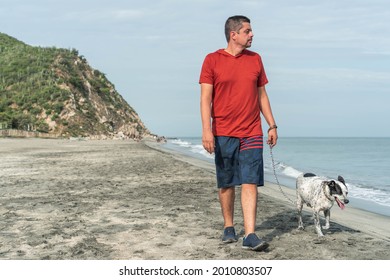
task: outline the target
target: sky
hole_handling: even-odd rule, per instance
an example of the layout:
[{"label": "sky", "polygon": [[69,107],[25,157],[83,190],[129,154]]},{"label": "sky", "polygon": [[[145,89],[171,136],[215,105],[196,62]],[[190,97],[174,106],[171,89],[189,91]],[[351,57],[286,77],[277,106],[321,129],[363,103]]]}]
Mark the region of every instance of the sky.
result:
[{"label": "sky", "polygon": [[79,50],[80,55],[84,56],[92,67],[106,74],[117,90],[134,109],[151,132],[166,137],[201,137],[199,74],[205,55],[227,46],[224,34],[224,23],[230,15],[244,15],[250,18],[254,36],[251,50],[261,54],[269,82],[266,87],[277,124],[279,137],[390,137],[390,0],[330,0],[324,1],[302,0],[234,0],[155,0],[151,1],[129,0],[0,0],[0,31],[32,46],[55,47]]}]

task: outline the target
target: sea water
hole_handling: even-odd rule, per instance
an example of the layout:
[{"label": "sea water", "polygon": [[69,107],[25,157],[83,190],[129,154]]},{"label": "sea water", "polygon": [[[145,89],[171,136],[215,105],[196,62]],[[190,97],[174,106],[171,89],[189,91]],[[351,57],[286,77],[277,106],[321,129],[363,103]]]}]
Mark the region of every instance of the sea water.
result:
[{"label": "sea water", "polygon": [[[276,184],[274,169],[275,168],[279,183],[290,188],[295,188],[295,180],[298,175],[307,172],[314,173],[318,175],[336,179],[340,175],[344,178],[349,189],[350,206],[380,214],[390,216],[390,138],[301,138],[288,137],[279,139],[278,144],[272,150],[274,164],[272,163],[270,149],[266,144],[264,148],[264,160],[265,180]],[[200,137],[178,137],[169,139],[163,147],[209,162],[214,162],[214,156],[209,154],[203,149]]]}]

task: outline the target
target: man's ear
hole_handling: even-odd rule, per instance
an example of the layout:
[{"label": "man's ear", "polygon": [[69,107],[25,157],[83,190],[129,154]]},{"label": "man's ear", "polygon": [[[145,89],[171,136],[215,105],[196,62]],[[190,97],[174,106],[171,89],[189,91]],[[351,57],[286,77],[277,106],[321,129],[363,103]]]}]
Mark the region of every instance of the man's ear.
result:
[{"label": "man's ear", "polygon": [[237,34],[237,32],[235,31],[230,31],[230,38],[231,40],[235,40],[235,38]]}]

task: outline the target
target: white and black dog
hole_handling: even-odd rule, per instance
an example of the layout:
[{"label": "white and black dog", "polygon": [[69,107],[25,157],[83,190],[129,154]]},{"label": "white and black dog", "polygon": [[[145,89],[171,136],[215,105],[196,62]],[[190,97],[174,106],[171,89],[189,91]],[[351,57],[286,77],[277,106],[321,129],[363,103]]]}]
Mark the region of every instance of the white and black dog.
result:
[{"label": "white and black dog", "polygon": [[342,176],[338,176],[338,180],[332,180],[322,177],[317,176],[311,173],[299,175],[296,181],[297,202],[298,216],[298,229],[302,230],[304,228],[302,220],[302,208],[304,203],[311,207],[313,211],[316,231],[319,237],[323,236],[320,223],[319,212],[323,210],[326,222],[324,229],[328,229],[330,225],[330,210],[335,201],[341,209],[345,209],[345,204],[349,203],[347,197],[348,193],[348,189]]}]

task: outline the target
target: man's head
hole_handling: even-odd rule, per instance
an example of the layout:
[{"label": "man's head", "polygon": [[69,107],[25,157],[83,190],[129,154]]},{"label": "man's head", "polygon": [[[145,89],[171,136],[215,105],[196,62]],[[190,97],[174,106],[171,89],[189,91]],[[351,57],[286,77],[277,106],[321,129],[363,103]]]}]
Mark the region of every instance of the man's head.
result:
[{"label": "man's head", "polygon": [[227,19],[225,25],[225,36],[228,43],[230,39],[230,33],[233,31],[238,33],[243,26],[243,22],[250,23],[250,19],[244,16],[240,15],[235,15],[237,16],[232,16]]},{"label": "man's head", "polygon": [[252,43],[253,35],[252,29],[249,18],[242,16],[232,16],[226,20],[225,27],[225,34],[228,44],[232,44],[239,47],[243,49],[251,47]]}]

